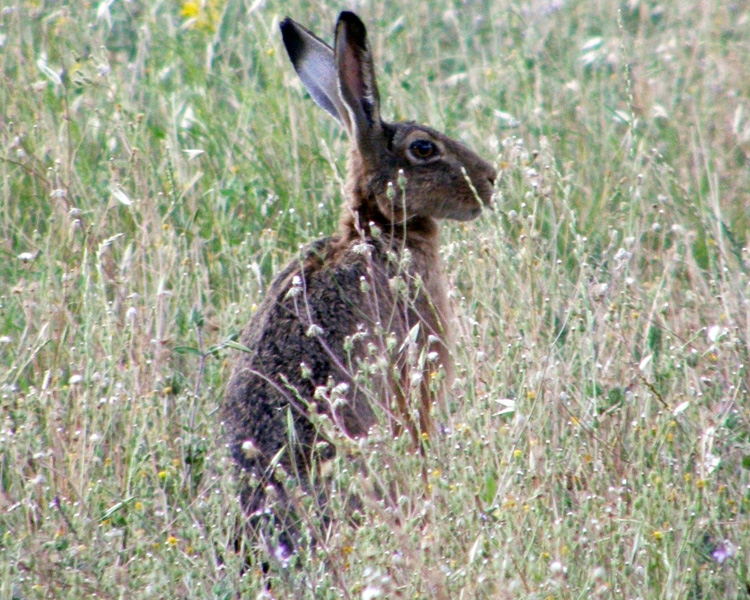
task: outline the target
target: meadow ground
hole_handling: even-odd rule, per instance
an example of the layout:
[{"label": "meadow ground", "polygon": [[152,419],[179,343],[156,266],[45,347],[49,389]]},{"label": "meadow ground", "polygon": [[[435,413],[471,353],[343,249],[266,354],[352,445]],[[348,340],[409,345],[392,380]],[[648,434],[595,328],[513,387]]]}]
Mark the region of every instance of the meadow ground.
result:
[{"label": "meadow ground", "polygon": [[[502,168],[496,209],[475,222],[443,227],[443,254],[461,316],[458,376],[449,404],[436,417],[445,427],[422,458],[408,451],[408,441],[379,432],[348,450],[359,454],[359,469],[341,457],[331,467],[340,489],[358,492],[374,479],[395,492],[393,505],[367,500],[360,527],[340,526],[313,551],[302,551],[287,568],[272,561],[265,579],[278,598],[743,598],[750,589],[749,227],[750,215],[750,7],[747,1],[428,1],[404,7],[402,2],[355,3],[371,31],[386,117],[416,119],[461,139]],[[247,322],[271,277],[305,243],[336,228],[346,141],[338,126],[306,96],[281,46],[277,23],[288,14],[329,39],[339,6],[330,2],[205,0],[24,2],[0,10],[0,598],[252,598],[264,593],[260,556],[251,553],[247,570],[233,548],[239,512],[217,409],[236,349],[228,345]],[[345,508],[332,506],[334,520],[344,518]]]}]

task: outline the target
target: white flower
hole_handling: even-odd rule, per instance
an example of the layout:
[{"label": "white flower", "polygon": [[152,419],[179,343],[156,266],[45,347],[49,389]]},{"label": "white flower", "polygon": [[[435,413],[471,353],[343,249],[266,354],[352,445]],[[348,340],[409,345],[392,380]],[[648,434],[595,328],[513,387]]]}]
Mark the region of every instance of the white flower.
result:
[{"label": "white flower", "polygon": [[553,574],[557,574],[563,572],[565,572],[565,568],[563,565],[560,561],[553,561],[550,565],[550,570]]},{"label": "white flower", "polygon": [[614,257],[616,261],[621,262],[629,259],[632,257],[632,253],[624,249],[626,248],[620,248],[617,252]]},{"label": "white flower", "polygon": [[323,334],[324,330],[320,326],[315,324],[311,324],[308,328],[306,332],[306,337],[317,337]]},{"label": "white flower", "polygon": [[723,329],[718,325],[714,325],[709,327],[707,331],[707,337],[709,341],[713,343],[717,342],[724,333]]},{"label": "white flower", "polygon": [[241,445],[241,449],[243,454],[247,459],[251,459],[257,456],[260,452],[252,440],[245,440]]},{"label": "white flower", "polygon": [[381,596],[382,594],[382,590],[372,585],[368,585],[362,592],[361,596],[362,600],[372,600]]}]

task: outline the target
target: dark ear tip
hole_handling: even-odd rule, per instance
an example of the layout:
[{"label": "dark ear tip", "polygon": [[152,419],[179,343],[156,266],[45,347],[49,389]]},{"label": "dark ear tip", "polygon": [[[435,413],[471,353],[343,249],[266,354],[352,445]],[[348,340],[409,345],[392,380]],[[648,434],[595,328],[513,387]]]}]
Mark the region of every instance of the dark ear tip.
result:
[{"label": "dark ear tip", "polygon": [[301,52],[303,44],[295,22],[287,16],[279,25],[282,35],[284,45],[286,48],[290,58],[293,63]]},{"label": "dark ear tip", "polygon": [[342,11],[339,16],[339,20],[343,20],[350,23],[357,23],[362,24],[362,22],[359,18],[354,12],[348,11]]},{"label": "dark ear tip", "polygon": [[294,32],[294,27],[295,23],[291,18],[287,17],[280,22],[279,27],[283,36],[285,40],[290,33]]},{"label": "dark ear tip", "polygon": [[294,22],[291,18],[287,17],[280,22],[279,26],[283,36],[286,38],[288,34],[294,30]]},{"label": "dark ear tip", "polygon": [[365,25],[355,13],[348,11],[342,11],[339,16],[337,23],[337,30],[341,25],[345,25],[347,30],[348,34],[352,36],[362,45],[367,36]]}]

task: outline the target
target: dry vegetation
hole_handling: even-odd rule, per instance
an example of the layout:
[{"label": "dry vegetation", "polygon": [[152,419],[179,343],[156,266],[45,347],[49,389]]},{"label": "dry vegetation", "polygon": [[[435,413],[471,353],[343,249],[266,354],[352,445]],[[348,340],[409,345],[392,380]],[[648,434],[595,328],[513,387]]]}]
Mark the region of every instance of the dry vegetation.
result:
[{"label": "dry vegetation", "polygon": [[[312,551],[302,551],[286,566],[251,551],[247,570],[233,544],[240,517],[217,409],[235,350],[230,347],[274,273],[305,243],[335,228],[346,144],[341,130],[306,97],[283,52],[277,25],[287,13],[328,38],[339,4],[228,1],[22,2],[0,10],[0,584],[0,598],[256,598],[268,588],[278,598],[744,598],[750,588],[749,230],[750,212],[750,5],[746,2],[486,2],[356,3],[374,38],[386,116],[414,118],[462,139],[503,168],[496,210],[474,223],[444,227],[444,255],[461,318],[459,374],[449,407],[435,417],[445,426],[424,457],[410,453],[408,441],[379,431],[360,443],[339,439],[342,452],[331,468],[339,489],[365,497],[374,480],[394,492],[392,504],[369,496],[359,528],[341,524]],[[344,520],[345,509],[336,505],[333,520]]]}]

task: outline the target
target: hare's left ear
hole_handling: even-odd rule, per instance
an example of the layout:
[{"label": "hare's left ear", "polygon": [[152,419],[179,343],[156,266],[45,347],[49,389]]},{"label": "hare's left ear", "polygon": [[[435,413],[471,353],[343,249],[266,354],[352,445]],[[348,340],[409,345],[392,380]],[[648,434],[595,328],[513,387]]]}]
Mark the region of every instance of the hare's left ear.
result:
[{"label": "hare's left ear", "polygon": [[380,115],[380,105],[379,94],[375,78],[372,53],[368,42],[366,29],[363,23],[354,13],[345,11],[340,14],[336,27],[334,50],[340,97],[349,113],[350,119],[349,134],[360,150],[366,154],[368,149],[376,150],[382,142],[383,127]]},{"label": "hare's left ear", "polygon": [[286,17],[280,25],[284,44],[290,59],[303,84],[317,104],[323,108],[343,124],[351,132],[350,113],[342,102],[338,87],[338,80],[334,50],[311,32],[291,19]]}]

